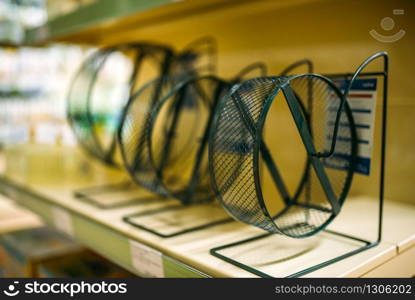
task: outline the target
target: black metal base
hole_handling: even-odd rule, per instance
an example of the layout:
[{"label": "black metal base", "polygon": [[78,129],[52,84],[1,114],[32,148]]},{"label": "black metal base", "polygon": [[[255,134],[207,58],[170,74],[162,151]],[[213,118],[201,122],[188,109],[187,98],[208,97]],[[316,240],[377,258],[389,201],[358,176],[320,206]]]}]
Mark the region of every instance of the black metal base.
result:
[{"label": "black metal base", "polygon": [[[286,277],[300,277],[307,274],[342,260],[371,248],[379,244],[379,241],[373,242],[367,241],[356,237],[341,233],[330,230],[324,230],[324,232],[345,238],[362,243],[362,246],[354,250],[345,253],[341,255],[297,272],[290,275]],[[242,240],[232,243],[213,248],[210,250],[210,254],[229,263],[247,271],[260,277],[267,278],[272,278],[272,276],[252,267],[245,264],[239,261],[233,259],[228,256],[218,253],[222,250],[227,249],[268,237],[274,234],[266,233],[246,239]]]},{"label": "black metal base", "polygon": [[148,203],[161,201],[160,200],[161,197],[157,195],[153,196],[138,196],[121,200],[114,204],[106,204],[99,200],[98,201],[99,196],[112,193],[125,191],[129,189],[136,188],[133,182],[127,181],[118,183],[96,186],[80,189],[74,191],[74,196],[80,200],[101,209],[111,209],[124,207],[132,205],[148,204]]},{"label": "black metal base", "polygon": [[151,228],[142,224],[137,223],[136,219],[140,217],[144,217],[161,213],[168,211],[187,209],[190,206],[178,205],[171,205],[169,206],[149,210],[134,214],[128,215],[123,217],[123,221],[135,227],[140,229],[151,233],[157,236],[164,238],[169,238],[174,237],[193,232],[209,228],[215,226],[228,223],[234,221],[233,219],[228,217],[220,220],[212,221],[202,224],[194,226],[189,227],[172,233],[164,233]]},{"label": "black metal base", "polygon": [[[286,277],[299,277],[345,259],[379,245],[382,237],[383,210],[384,194],[385,170],[386,137],[387,119],[387,113],[388,67],[388,56],[385,52],[374,55],[361,66],[358,71],[359,76],[364,77],[369,77],[374,76],[379,77],[383,77],[382,116],[381,127],[380,156],[379,165],[380,163],[379,174],[379,198],[377,228],[377,239],[374,241],[369,241],[346,234],[329,230],[324,230],[324,232],[362,243],[361,247],[338,256],[292,274]],[[272,276],[225,255],[219,253],[220,251],[258,240],[270,236],[271,233],[264,234],[213,248],[210,250],[210,254],[224,261],[236,266],[260,277],[272,277]],[[383,72],[360,72],[363,68],[377,57],[384,57]],[[342,78],[353,79],[356,73],[344,73],[342,74],[325,74],[325,76],[332,78]]]}]

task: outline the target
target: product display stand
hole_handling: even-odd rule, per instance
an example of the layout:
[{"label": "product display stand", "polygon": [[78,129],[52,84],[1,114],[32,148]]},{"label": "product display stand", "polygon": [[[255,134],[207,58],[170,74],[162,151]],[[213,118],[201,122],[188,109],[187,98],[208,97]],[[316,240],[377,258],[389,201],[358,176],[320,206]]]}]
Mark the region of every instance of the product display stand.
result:
[{"label": "product display stand", "polygon": [[[136,186],[133,182],[129,181],[124,181],[119,183],[109,184],[101,186],[89,187],[82,189],[78,189],[74,191],[74,196],[80,200],[102,209],[110,209],[123,207],[131,205],[147,204],[160,201],[161,196],[157,196],[151,195],[145,196],[139,195],[144,193],[149,194],[148,192]],[[122,199],[123,200],[118,200],[117,196],[113,196],[114,194],[118,194],[122,197],[122,192],[129,193],[134,193],[135,195],[131,197],[127,197]],[[109,198],[114,198],[109,201],[105,200]]]},{"label": "product display stand", "polygon": [[[228,223],[235,221],[230,218],[224,213],[220,215],[214,220],[210,214],[210,218],[205,220],[198,220],[194,223],[201,223],[197,225],[191,224],[188,226],[182,226],[183,224],[179,224],[181,225],[182,228],[172,232],[166,233],[153,227],[141,223],[137,220],[148,216],[157,217],[157,215],[161,215],[164,213],[175,213],[177,212],[181,214],[186,215],[186,210],[192,209],[192,206],[185,206],[181,204],[171,205],[142,212],[136,213],[123,217],[123,220],[127,223],[135,227],[140,229],[151,233],[159,237],[166,238],[170,238],[193,232]],[[210,207],[206,207],[206,209],[212,208],[215,212],[216,209],[222,209],[216,204],[209,204]]]},{"label": "product display stand", "polygon": [[[319,263],[311,267],[301,270],[290,275],[287,277],[299,277],[345,259],[366,250],[376,246],[381,242],[382,236],[382,227],[384,199],[385,165],[386,139],[388,96],[388,54],[383,52],[373,56],[371,60],[361,66],[355,73],[335,74],[325,74],[323,76],[336,80],[340,79],[355,80],[357,76],[362,78],[375,77],[383,80],[382,105],[380,146],[379,173],[379,190],[377,199],[378,203],[377,222],[376,232],[377,238],[371,241],[344,233],[326,229],[322,231],[331,235],[351,240],[362,244],[360,247],[336,257]],[[272,234],[270,233],[260,235],[210,249],[210,254],[216,257],[261,277],[272,277],[272,276],[228,256],[222,253],[224,250],[232,248],[264,238],[268,237]],[[384,59],[383,72],[361,72],[372,60],[380,57]]]}]

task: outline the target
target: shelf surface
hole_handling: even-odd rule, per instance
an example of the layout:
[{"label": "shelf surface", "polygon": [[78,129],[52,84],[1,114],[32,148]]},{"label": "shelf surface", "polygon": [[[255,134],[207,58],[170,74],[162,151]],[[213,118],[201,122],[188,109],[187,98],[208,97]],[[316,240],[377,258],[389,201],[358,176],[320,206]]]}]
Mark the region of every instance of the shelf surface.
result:
[{"label": "shelf surface", "polygon": [[[252,277],[253,275],[210,255],[209,249],[263,233],[261,230],[236,222],[226,224],[172,238],[164,239],[129,225],[122,220],[125,215],[177,203],[173,200],[164,200],[152,203],[134,205],[116,209],[102,210],[73,197],[73,190],[93,184],[91,183],[58,185],[52,186],[41,185],[17,178],[3,175],[0,179],[0,190],[11,198],[15,199],[22,205],[40,215],[45,222],[70,235],[80,242],[137,275],[146,276],[156,276],[160,273],[143,272],[134,262],[131,244],[137,242],[160,254],[162,263],[162,276],[171,277]],[[334,238],[323,233],[311,238],[298,240],[276,235],[241,248],[233,249],[231,255],[247,263],[252,263],[262,270],[277,277],[284,277],[329,257],[353,249],[356,245],[338,238]],[[415,206],[389,201],[385,209],[385,226],[382,244],[307,275],[311,277],[359,277],[397,256],[400,251],[414,245]],[[358,197],[348,199],[342,212],[329,228],[371,240],[375,239],[376,211],[377,202],[372,199]],[[225,213],[216,207],[190,207],[180,212],[171,212],[152,217],[148,216],[146,222],[155,226],[169,226],[180,228],[189,224],[189,215],[199,221],[205,218],[220,217]],[[292,259],[283,259],[287,257],[295,257]]]},{"label": "shelf surface", "polygon": [[42,226],[43,224],[38,216],[31,212],[26,210],[19,207],[8,198],[3,195],[0,195],[0,234],[15,231],[38,227]]}]

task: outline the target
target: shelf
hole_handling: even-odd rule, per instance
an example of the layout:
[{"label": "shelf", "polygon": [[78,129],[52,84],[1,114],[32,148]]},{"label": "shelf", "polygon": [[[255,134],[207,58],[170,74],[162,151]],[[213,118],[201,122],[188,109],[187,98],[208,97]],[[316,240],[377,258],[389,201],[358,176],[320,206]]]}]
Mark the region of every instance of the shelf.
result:
[{"label": "shelf", "polygon": [[[368,50],[388,50],[393,57],[401,57],[400,62],[410,59],[409,54],[400,47],[380,44],[371,38],[367,30],[356,30],[355,21],[359,20],[360,28],[371,28],[377,25],[389,10],[389,5],[378,5],[369,17],[365,11],[373,11],[373,3],[361,3],[347,1],[331,2],[324,0],[251,1],[247,0],[190,0],[184,1],[162,0],[100,0],[95,3],[49,21],[45,26],[28,31],[26,43],[37,44],[52,42],[72,42],[98,45],[115,42],[124,42],[139,39],[145,40],[156,39],[178,48],[195,37],[214,33],[221,47],[220,68],[228,74],[239,68],[241,62],[253,57],[263,58],[272,70],[281,70],[287,63],[306,56],[314,60],[320,70],[350,70],[350,66],[366,56]],[[175,201],[144,205],[137,205],[111,210],[101,210],[78,200],[73,197],[73,191],[83,186],[72,181],[63,185],[44,185],[19,178],[2,175],[0,179],[0,190],[37,214],[44,220],[109,259],[138,275],[149,275],[135,265],[130,251],[134,241],[161,253],[163,274],[167,277],[249,277],[253,275],[209,255],[209,249],[262,233],[258,229],[235,222],[169,239],[162,239],[123,222],[123,216],[152,208],[162,207]],[[325,277],[364,276],[376,269],[415,249],[415,205],[389,201],[386,205],[382,243],[376,247],[307,275],[313,277]],[[287,276],[299,268],[327,257],[337,251],[347,251],[351,246],[343,241],[329,239],[323,233],[309,239],[295,240],[276,235],[258,243],[237,251],[233,254],[251,261],[275,259],[263,262],[261,268],[275,276]],[[373,240],[376,223],[369,215],[376,212],[376,200],[360,197],[350,197],[338,218],[330,225],[331,229]],[[293,248],[310,246],[304,255],[299,255],[293,260],[276,262],[274,255],[280,251],[282,245]],[[399,182],[401,171],[395,170],[388,179],[388,189],[398,189],[403,186]],[[392,89],[400,92],[394,98],[403,103],[410,98],[404,89]],[[390,194],[399,199],[405,195],[411,195],[410,191]],[[203,213],[189,209],[195,218],[203,217]],[[343,35],[336,34],[339,28],[350,28]],[[346,12],[333,18],[332,10]],[[288,28],[285,34],[276,34],[279,28]],[[392,107],[392,115],[397,116],[397,107]],[[407,264],[414,269],[414,258]],[[175,216],[165,216],[166,220],[175,220]],[[157,218],[150,218],[148,222],[159,222]],[[408,20],[401,27],[410,28]],[[401,43],[411,43],[406,36]],[[104,184],[109,182],[94,182],[90,184]],[[291,22],[299,18],[305,22]],[[281,7],[290,8],[276,12]],[[367,47],[360,47],[364,40]],[[257,12],[268,12],[262,15]]]},{"label": "shelf", "polygon": [[15,205],[12,200],[0,194],[0,234],[15,231],[38,227],[42,226],[42,223],[39,217],[31,212],[21,208]]},{"label": "shelf", "polygon": [[315,3],[327,2],[329,0],[282,0],[278,1],[266,0],[258,0],[254,2],[249,0],[154,0],[150,1],[144,0],[98,0],[97,2],[81,7],[72,12],[53,18],[43,26],[26,31],[25,44],[37,45],[52,42],[64,42],[99,45],[113,44],[113,38],[120,34],[125,35],[128,31],[128,41],[138,39],[136,30],[155,25],[166,24],[174,26],[175,22],[191,16],[201,20],[208,15],[215,15],[220,18],[232,18],[251,14],[260,11],[278,10],[282,8],[293,7]]},{"label": "shelf", "polygon": [[82,7],[72,12],[55,18],[51,20],[43,26],[29,30],[26,34],[26,43],[32,44],[36,44],[54,41],[67,41],[85,43],[98,43],[102,35],[109,31],[116,31],[132,25],[137,27],[137,22],[149,22],[182,17],[186,15],[219,8],[223,6],[236,5],[247,1],[217,0],[154,0],[150,1],[144,0],[100,0],[96,2]]},{"label": "shelf", "polygon": [[[0,188],[3,193],[14,199],[21,205],[31,210],[41,217],[47,224],[58,227],[57,229],[70,236],[79,242],[92,249],[133,273],[140,275],[146,275],[139,272],[132,264],[129,244],[132,239],[127,234],[123,234],[98,222],[87,217],[82,213],[73,211],[61,206],[56,202],[29,189],[23,188],[17,184],[3,178],[0,183]],[[162,255],[164,274],[167,277],[206,277],[208,276],[166,255]],[[66,231],[57,223],[56,216],[56,209],[63,209],[70,220],[72,228],[70,234]]]},{"label": "shelf", "polygon": [[[68,182],[64,185],[47,186],[14,177],[2,175],[0,179],[0,191],[37,214],[47,223],[70,235],[76,240],[139,276],[157,276],[143,271],[134,264],[132,253],[132,243],[138,243],[155,251],[160,254],[162,263],[162,275],[168,277],[252,277],[253,275],[212,256],[208,252],[212,248],[262,233],[261,230],[236,222],[226,224],[172,238],[163,239],[125,223],[122,219],[125,215],[173,204],[173,200],[162,201],[158,203],[140,204],[116,209],[102,210],[73,197],[73,190],[98,182],[78,184]],[[384,237],[381,244],[373,248],[307,275],[311,277],[341,277],[348,276],[359,277],[393,259],[405,250],[415,246],[415,206],[388,201],[385,212],[385,224]],[[338,238],[331,238],[324,234],[319,234],[311,238],[298,240],[276,235],[236,251],[234,255],[249,260],[273,259],[264,262],[262,267],[269,273],[278,277],[287,276],[308,264],[318,262],[324,257],[346,251],[355,246]],[[376,212],[376,200],[360,197],[348,199],[342,212],[329,228],[368,239],[375,239],[371,236],[377,223],[368,214]],[[186,215],[198,220],[207,216],[211,218],[224,213],[221,209],[209,207],[201,209],[189,207]],[[279,249],[291,249],[288,251],[300,251],[301,247],[310,247],[308,252],[293,259],[280,262],[274,262],[275,255],[283,255]],[[169,222],[179,217],[173,214],[160,217],[147,217],[149,222]],[[173,226],[185,226],[182,224],[169,224]],[[118,183],[123,178],[117,178]]]}]

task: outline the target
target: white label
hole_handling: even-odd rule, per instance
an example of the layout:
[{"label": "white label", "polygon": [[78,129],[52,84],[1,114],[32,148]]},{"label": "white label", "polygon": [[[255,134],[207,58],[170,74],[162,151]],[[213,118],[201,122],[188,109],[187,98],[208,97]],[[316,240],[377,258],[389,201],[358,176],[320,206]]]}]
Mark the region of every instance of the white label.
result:
[{"label": "white label", "polygon": [[53,210],[53,215],[55,227],[59,230],[71,236],[75,235],[74,234],[73,226],[71,217],[69,213],[63,209],[58,207],[54,207]]},{"label": "white label", "polygon": [[[351,109],[356,129],[358,149],[357,158],[357,163],[354,171],[364,175],[370,175],[374,133],[374,121],[376,110],[377,88],[377,78],[368,78],[366,79],[359,79],[355,81],[348,95],[348,103]],[[347,126],[343,128],[341,119],[337,140],[336,150],[333,156],[325,160],[325,165],[329,167],[340,169],[348,168],[346,163],[348,160],[349,153],[342,153],[342,149],[349,149],[348,145],[350,142],[350,134]],[[333,127],[338,108],[329,109],[327,114],[326,133],[326,150],[328,150],[332,140]],[[337,80],[336,82],[340,85],[340,89],[344,90],[345,86],[349,84],[349,80]],[[343,148],[342,144],[346,144]],[[337,100],[337,95],[335,99]]]},{"label": "white label", "polygon": [[164,277],[164,271],[162,257],[162,253],[154,249],[135,241],[130,240],[130,245],[132,265],[135,267],[140,274],[146,277],[155,277],[160,278]]}]

